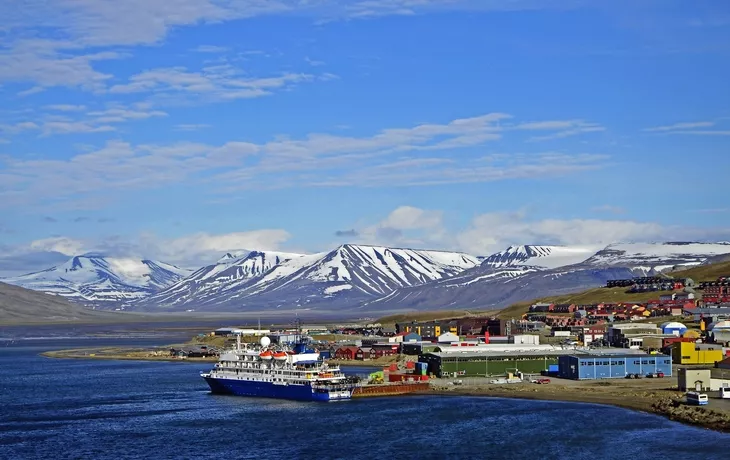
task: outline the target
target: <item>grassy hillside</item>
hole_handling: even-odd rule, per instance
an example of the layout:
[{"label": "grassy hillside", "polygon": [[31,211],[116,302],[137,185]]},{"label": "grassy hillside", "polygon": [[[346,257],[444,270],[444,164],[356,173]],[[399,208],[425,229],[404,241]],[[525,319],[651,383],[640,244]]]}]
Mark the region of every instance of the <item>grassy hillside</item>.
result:
[{"label": "grassy hillside", "polygon": [[[557,296],[537,298],[531,301],[517,303],[500,311],[497,317],[506,318],[518,318],[528,311],[530,305],[537,302],[589,304],[604,302],[645,302],[649,300],[658,298],[662,292],[627,293],[625,288],[595,288],[589,290],[572,294]],[[730,260],[717,263],[699,266],[683,270],[674,271],[665,274],[673,278],[690,278],[697,282],[714,280],[721,276],[730,276]]]},{"label": "grassy hillside", "polygon": [[667,273],[667,275],[676,278],[690,278],[696,282],[703,281],[713,281],[722,276],[730,276],[730,261],[720,262],[706,265],[702,265],[688,269]]},{"label": "grassy hillside", "polygon": [[417,312],[386,316],[375,320],[385,327],[392,327],[398,322],[421,321],[429,321],[445,319],[452,319],[476,316],[480,316],[488,313],[484,311],[450,310],[446,310],[440,311]]},{"label": "grassy hillside", "polygon": [[49,295],[0,282],[0,323],[6,324],[29,323],[46,323],[68,321],[75,321],[79,322],[112,319],[120,315],[110,312],[103,312],[90,310],[74,304],[58,296]]}]

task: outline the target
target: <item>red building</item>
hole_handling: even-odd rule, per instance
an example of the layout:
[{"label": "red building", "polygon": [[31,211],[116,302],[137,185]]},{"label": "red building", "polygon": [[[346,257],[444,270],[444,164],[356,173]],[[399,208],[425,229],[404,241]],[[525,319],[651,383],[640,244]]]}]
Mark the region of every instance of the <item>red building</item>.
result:
[{"label": "red building", "polygon": [[357,360],[367,360],[375,358],[375,353],[373,349],[369,347],[361,347],[357,349],[355,356],[356,361]]},{"label": "red building", "polygon": [[346,346],[338,348],[335,352],[335,358],[342,360],[352,360],[356,359],[356,356],[358,351],[358,347],[354,346]]},{"label": "red building", "polygon": [[390,343],[386,344],[377,344],[377,343],[372,346],[371,356],[374,352],[375,358],[379,358],[384,356],[388,356],[397,355],[399,351],[399,345]]}]

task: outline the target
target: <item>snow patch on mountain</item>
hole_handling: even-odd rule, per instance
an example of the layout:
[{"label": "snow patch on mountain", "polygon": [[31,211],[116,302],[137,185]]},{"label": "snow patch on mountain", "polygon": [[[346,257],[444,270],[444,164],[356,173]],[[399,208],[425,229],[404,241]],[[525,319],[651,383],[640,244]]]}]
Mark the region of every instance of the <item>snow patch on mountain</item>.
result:
[{"label": "snow patch on mountain", "polygon": [[511,246],[505,250],[491,255],[482,261],[482,267],[499,268],[520,265],[527,265],[540,267],[548,269],[579,263],[584,261],[596,253],[603,246],[551,246],[524,245],[520,246]]},{"label": "snow patch on mountain", "polygon": [[223,293],[235,290],[239,287],[244,286],[253,279],[263,278],[274,269],[294,259],[303,258],[303,254],[272,251],[251,251],[244,250],[228,253],[215,264],[203,267],[181,280],[146,300],[150,303],[158,303],[170,307],[178,305],[193,303],[204,303]]},{"label": "snow patch on mountain", "polygon": [[678,266],[688,267],[700,264],[709,258],[717,255],[730,253],[730,244],[722,243],[672,242],[668,243],[619,243],[609,245],[585,261],[587,264],[598,266],[621,266],[638,268],[650,271],[663,271]]}]

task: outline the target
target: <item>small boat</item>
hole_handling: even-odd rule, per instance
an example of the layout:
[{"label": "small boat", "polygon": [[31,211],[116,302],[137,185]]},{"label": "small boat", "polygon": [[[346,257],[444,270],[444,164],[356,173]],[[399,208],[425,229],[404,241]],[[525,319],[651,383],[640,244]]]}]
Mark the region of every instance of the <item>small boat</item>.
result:
[{"label": "small boat", "polygon": [[273,353],[273,358],[277,360],[283,360],[287,359],[288,355],[286,352],[281,351]]},{"label": "small boat", "polygon": [[267,350],[259,354],[260,358],[267,360],[272,359],[273,354],[271,351]]}]

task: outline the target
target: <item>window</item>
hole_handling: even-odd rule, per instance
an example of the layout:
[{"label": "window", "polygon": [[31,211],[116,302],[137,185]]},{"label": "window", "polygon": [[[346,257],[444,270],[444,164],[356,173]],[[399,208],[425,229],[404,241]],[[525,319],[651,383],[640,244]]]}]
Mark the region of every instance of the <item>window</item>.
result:
[{"label": "window", "polygon": [[652,360],[649,360],[649,364],[655,364],[655,360],[654,359],[650,359]]},{"label": "window", "polygon": [[639,360],[635,360],[634,363],[634,365],[640,365],[640,361]]}]

